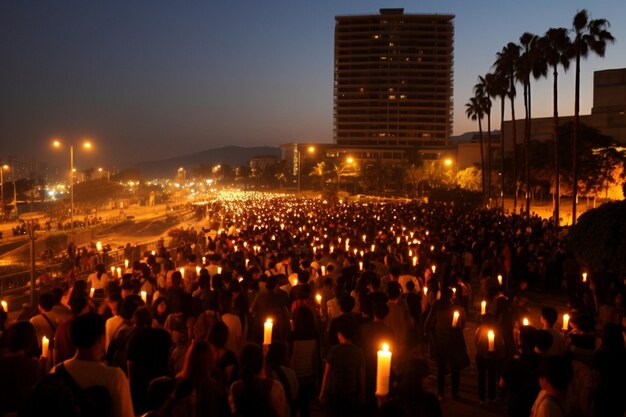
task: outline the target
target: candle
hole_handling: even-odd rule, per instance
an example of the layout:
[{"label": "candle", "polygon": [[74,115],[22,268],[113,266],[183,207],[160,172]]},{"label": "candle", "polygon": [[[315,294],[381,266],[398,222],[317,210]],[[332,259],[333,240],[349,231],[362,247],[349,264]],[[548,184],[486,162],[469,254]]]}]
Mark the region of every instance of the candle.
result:
[{"label": "candle", "polygon": [[298,285],[298,280],[297,276],[293,278],[292,281],[292,286],[294,286]]},{"label": "candle", "polygon": [[145,291],[141,291],[140,294],[141,298],[145,304],[146,302],[147,304],[147,292]]},{"label": "candle", "polygon": [[269,318],[265,321],[264,326],[264,339],[263,344],[266,345],[270,345],[272,340],[272,337],[273,323],[272,319]]},{"label": "candle", "polygon": [[484,299],[481,303],[481,315],[485,315],[486,313],[486,309],[487,303]]},{"label": "candle", "polygon": [[96,241],[96,248],[98,252],[102,251],[102,244],[99,240],[97,243]]},{"label": "candle", "polygon": [[202,258],[202,264],[205,265],[206,265],[206,258],[204,255]]},{"label": "candle", "polygon": [[375,244],[372,244],[370,250],[372,252],[376,251],[375,250]]},{"label": "candle", "polygon": [[495,335],[493,331],[494,330],[489,330],[488,333],[488,351],[490,352],[494,352],[495,350]]},{"label": "candle", "polygon": [[436,271],[436,265],[432,265],[431,268],[433,275]]},{"label": "candle", "polygon": [[366,235],[364,235],[366,234],[362,235],[362,241],[365,242],[366,240]]},{"label": "candle", "polygon": [[452,327],[456,327],[458,323],[459,317],[460,315],[458,311],[454,311],[453,315],[452,326]]},{"label": "candle", "polygon": [[408,256],[411,257],[413,256],[413,253],[411,249],[410,249],[408,253]]},{"label": "candle", "polygon": [[129,264],[129,260],[127,259],[126,258],[124,262],[125,266],[125,269],[128,269]]},{"label": "candle", "polygon": [[41,357],[46,358],[48,357],[49,347],[49,339],[45,336],[43,336],[42,339],[42,352]]},{"label": "candle", "polygon": [[431,245],[430,248],[431,252],[433,252],[435,248],[434,245]]},{"label": "candle", "polygon": [[249,259],[246,258],[245,261],[245,267],[247,268],[249,263]]},{"label": "candle", "polygon": [[156,251],[152,250],[154,251],[151,251],[152,256],[155,256],[156,255]]},{"label": "candle", "polygon": [[115,266],[111,266],[111,274],[113,278],[115,275]]},{"label": "candle", "polygon": [[321,275],[324,276],[325,276],[326,268],[325,266],[321,266]]},{"label": "candle", "polygon": [[332,244],[330,247],[330,253],[333,253],[334,251],[334,247]]},{"label": "candle", "polygon": [[412,261],[413,267],[416,267],[418,262],[418,258],[417,256],[413,256]]},{"label": "candle", "polygon": [[503,279],[502,275],[498,275],[497,278],[498,281],[500,286],[502,285]]},{"label": "candle", "polygon": [[94,296],[95,290],[96,289],[92,287],[90,290],[90,297],[93,298]]},{"label": "candle", "polygon": [[117,267],[116,271],[117,273],[117,277],[120,278],[122,277],[122,271],[121,267]]},{"label": "candle", "polygon": [[587,274],[586,272],[582,274],[582,282],[585,283],[587,282]]},{"label": "candle", "polygon": [[361,261],[359,261],[359,270],[363,271],[361,270],[363,270],[363,262]]},{"label": "candle", "polygon": [[439,300],[441,299],[441,292],[439,289],[436,294],[436,299]]},{"label": "candle", "polygon": [[222,267],[217,267],[217,273],[220,274],[222,273]]},{"label": "candle", "polygon": [[184,279],[185,273],[185,268],[183,267],[182,266],[179,270],[181,274],[183,277]]},{"label": "candle", "polygon": [[427,286],[426,288],[425,286],[423,289],[424,296],[427,296],[428,290]]},{"label": "candle", "polygon": [[199,275],[201,270],[201,268],[202,267],[198,266],[196,268],[196,274]]},{"label": "candle", "polygon": [[454,295],[456,295],[457,288],[455,287],[452,288],[453,294]]},{"label": "candle", "polygon": [[529,320],[527,319],[529,318],[523,318],[523,326],[529,326],[530,324]]},{"label": "candle", "polygon": [[0,303],[4,312],[8,312],[8,305],[6,301],[5,300],[1,300],[3,301],[0,301]]},{"label": "candle", "polygon": [[402,237],[397,237],[397,239],[396,239],[398,246],[400,244],[401,238]]},{"label": "candle", "polygon": [[376,385],[376,390],[375,395],[380,396],[386,396],[389,392],[389,384],[390,376],[391,360],[392,354],[389,350],[389,347],[386,343],[382,345],[382,349],[377,352],[377,362]]},{"label": "candle", "polygon": [[320,306],[322,302],[322,298],[321,294],[317,293],[315,297],[316,301]]},{"label": "candle", "polygon": [[569,321],[570,317],[567,313],[563,315],[563,323],[562,330],[567,331],[568,329]]}]

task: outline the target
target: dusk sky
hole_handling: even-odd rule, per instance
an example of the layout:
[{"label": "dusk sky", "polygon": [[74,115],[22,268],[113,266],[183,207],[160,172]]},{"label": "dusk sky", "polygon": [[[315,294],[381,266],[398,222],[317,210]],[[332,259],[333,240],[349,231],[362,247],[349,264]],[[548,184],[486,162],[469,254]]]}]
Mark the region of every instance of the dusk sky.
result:
[{"label": "dusk sky", "polygon": [[[525,1],[464,0],[448,1],[285,0],[169,1],[153,0],[61,1],[3,0],[0,4],[0,159],[12,155],[21,160],[44,160],[55,166],[66,162],[67,154],[54,151],[49,145],[52,137],[78,142],[82,137],[90,137],[96,146],[92,154],[77,153],[77,168],[125,166],[138,162],[185,154],[232,144],[244,146],[269,145],[301,141],[332,142],[334,16],[346,14],[375,14],[382,7],[404,7],[406,13],[455,14],[454,135],[478,128],[465,117],[464,108],[478,75],[488,72],[500,48],[526,31],[542,34],[550,27],[570,27],[575,12],[586,7],[594,18],[607,18],[617,42],[608,47],[605,60],[593,56],[583,62],[581,114],[590,113],[593,70],[626,67],[626,7],[624,0],[582,1],[577,0]],[[533,84],[533,116],[551,116],[551,79]],[[574,112],[574,69],[560,79],[560,113],[565,116]],[[520,97],[517,113],[524,115]],[[493,120],[500,120],[496,110]]]}]

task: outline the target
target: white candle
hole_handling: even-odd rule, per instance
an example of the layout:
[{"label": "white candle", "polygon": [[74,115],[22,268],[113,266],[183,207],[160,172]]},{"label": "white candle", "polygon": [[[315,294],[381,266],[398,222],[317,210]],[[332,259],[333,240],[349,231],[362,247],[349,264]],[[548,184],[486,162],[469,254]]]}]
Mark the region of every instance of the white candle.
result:
[{"label": "white candle", "polygon": [[112,277],[115,277],[115,266],[111,266],[111,273]]},{"label": "white candle", "polygon": [[382,344],[382,350],[377,351],[377,362],[376,385],[376,390],[375,395],[380,396],[386,396],[389,392],[389,384],[390,376],[391,360],[392,354],[389,350],[389,346],[386,344]]},{"label": "white candle", "polygon": [[362,235],[362,241],[365,242],[366,240],[366,235],[364,235],[366,234]]},{"label": "white candle", "polygon": [[565,331],[569,330],[568,329],[569,321],[570,317],[569,314],[564,314],[563,317],[563,324],[562,329]]},{"label": "white candle", "polygon": [[196,268],[196,274],[199,275],[201,270],[201,268],[202,267],[198,266]]},{"label": "white candle", "polygon": [[497,278],[498,282],[501,287],[503,280],[503,279],[502,275],[498,275]]},{"label": "white candle", "polygon": [[41,357],[46,358],[48,357],[49,349],[49,339],[45,336],[43,336],[42,339],[42,352]]},{"label": "white candle", "polygon": [[363,262],[361,261],[359,261],[359,270],[363,271],[361,270],[363,270]]},{"label": "white candle", "polygon": [[263,344],[266,345],[270,345],[272,340],[272,337],[273,323],[272,319],[269,318],[265,321],[264,326],[264,339]]},{"label": "white candle", "polygon": [[3,301],[0,301],[0,303],[4,312],[8,312],[8,305],[6,301],[5,300],[1,300]]},{"label": "white candle", "polygon": [[292,286],[294,286],[298,285],[298,278],[296,277],[295,276],[292,280]]},{"label": "white candle", "polygon": [[151,251],[151,255],[154,256],[156,255],[156,251],[152,250],[154,251]]},{"label": "white candle", "polygon": [[122,277],[122,271],[121,267],[117,267],[116,271],[117,273],[117,277],[120,278]]},{"label": "white candle", "polygon": [[217,267],[217,273],[220,274],[222,273],[222,267]]},{"label": "white candle", "polygon": [[428,290],[427,286],[426,288],[425,286],[423,289],[424,296],[427,296]]},{"label": "white candle", "polygon": [[486,313],[486,309],[487,303],[484,299],[481,303],[481,315],[485,315]]},{"label": "white candle", "polygon": [[488,333],[488,351],[493,352],[495,351],[495,335],[493,331],[494,330],[489,330]]},{"label": "white candle", "polygon": [[93,298],[94,296],[95,290],[96,289],[92,287],[90,290],[90,297]]},{"label": "white candle", "polygon": [[202,264],[205,265],[206,265],[206,257],[203,256],[202,259]]},{"label": "white candle", "polygon": [[320,305],[322,304],[322,298],[321,294],[317,293],[319,294],[316,294],[315,298],[317,303]]},{"label": "white candle", "polygon": [[183,277],[184,279],[185,273],[185,268],[183,267],[182,266],[179,270],[181,274]]},{"label": "white candle", "polygon": [[249,263],[249,259],[246,258],[245,261],[245,267],[247,268]]},{"label": "white candle", "polygon": [[452,289],[454,295],[456,295],[457,289],[458,288],[454,287]]},{"label": "white candle", "polygon": [[587,282],[587,274],[586,272],[582,274],[582,282],[585,283]]},{"label": "white candle", "polygon": [[125,266],[125,269],[128,269],[129,264],[129,260],[127,259],[126,258],[124,262]]},{"label": "white candle", "polygon": [[370,250],[372,252],[376,251],[375,250],[375,244],[372,244]]},{"label": "white candle", "polygon": [[141,298],[145,304],[146,302],[147,304],[147,292],[145,291],[141,291],[140,294]]},{"label": "white candle", "polygon": [[458,311],[454,311],[453,315],[452,326],[452,327],[456,327],[458,323],[459,317],[460,315]]},{"label": "white candle", "polygon": [[321,275],[324,276],[325,276],[326,271],[326,267],[325,266],[321,266]]},{"label": "white candle", "polygon": [[523,318],[523,326],[529,326],[530,324],[528,318]]},{"label": "white candle", "polygon": [[413,253],[411,249],[408,251],[408,256],[411,257],[413,256]]},{"label": "white candle", "polygon": [[333,253],[334,251],[334,247],[332,244],[330,247],[330,253]]},{"label": "white candle", "polygon": [[431,268],[431,269],[433,273],[433,275],[436,271],[436,265],[432,265]]},{"label": "white candle", "polygon": [[416,267],[418,262],[418,258],[417,256],[413,256],[412,263],[414,268],[415,267]]}]

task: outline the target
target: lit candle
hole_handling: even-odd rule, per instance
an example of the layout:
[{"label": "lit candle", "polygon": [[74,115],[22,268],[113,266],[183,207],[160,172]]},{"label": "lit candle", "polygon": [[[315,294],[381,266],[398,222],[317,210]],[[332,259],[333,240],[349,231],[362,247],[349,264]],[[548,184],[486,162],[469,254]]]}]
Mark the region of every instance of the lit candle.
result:
[{"label": "lit candle", "polygon": [[120,278],[122,277],[122,271],[121,267],[117,267],[116,271],[117,273],[117,277]]},{"label": "lit candle", "polygon": [[90,290],[90,297],[93,298],[94,296],[95,290],[96,289],[92,287]]},{"label": "lit candle", "polygon": [[376,251],[375,250],[375,244],[372,244],[370,250],[372,252]]},{"label": "lit candle", "polygon": [[181,274],[183,277],[184,279],[185,273],[185,268],[183,267],[182,266],[179,270]]},{"label": "lit candle", "polygon": [[334,247],[332,244],[330,247],[330,253],[333,253],[334,251]]},{"label": "lit candle", "polygon": [[265,321],[264,326],[264,339],[263,344],[266,345],[270,345],[272,340],[272,337],[273,323],[272,319],[269,318]]},{"label": "lit candle", "polygon": [[529,318],[523,318],[523,326],[529,326],[530,324],[529,320],[527,319]]},{"label": "lit candle", "polygon": [[454,311],[453,315],[452,326],[452,327],[456,327],[458,323],[459,317],[460,315],[458,311]]},{"label": "lit candle", "polygon": [[376,390],[375,395],[380,396],[386,396],[389,392],[389,384],[390,376],[391,360],[392,354],[389,350],[389,347],[386,343],[382,345],[382,350],[377,351],[377,362],[376,385]]},{"label": "lit candle", "polygon": [[366,235],[364,235],[366,234],[362,235],[362,241],[365,242],[366,240]]},{"label": "lit candle", "polygon": [[298,280],[297,276],[293,278],[292,281],[292,286],[294,286],[298,285]]},{"label": "lit candle", "polygon": [[498,281],[500,286],[502,285],[503,279],[502,275],[498,275],[497,278]]},{"label": "lit candle", "polygon": [[96,248],[98,252],[102,251],[102,244],[99,240],[97,243],[96,241]]},{"label": "lit candle", "polygon": [[423,289],[424,296],[427,296],[428,290],[427,286],[426,288],[425,286]]},{"label": "lit candle", "polygon": [[411,249],[408,251],[408,256],[411,257],[413,256],[413,253]]},{"label": "lit candle", "polygon": [[485,315],[486,313],[486,309],[487,303],[484,299],[481,303],[481,315]]},{"label": "lit candle", "polygon": [[49,347],[49,339],[45,336],[43,336],[42,339],[42,352],[41,357],[46,358],[48,357]]},{"label": "lit candle", "polygon": [[582,274],[582,282],[585,283],[587,282],[587,274],[586,272]]},{"label": "lit candle", "polygon": [[202,258],[202,264],[205,265],[206,265],[206,258],[204,255]]},{"label": "lit candle", "polygon": [[1,300],[3,301],[0,301],[0,303],[4,312],[8,312],[8,305],[6,301],[5,300]]},{"label": "lit candle", "polygon": [[196,274],[199,275],[201,270],[201,268],[202,267],[198,266],[196,268]]},{"label": "lit candle", "polygon": [[569,321],[570,317],[567,313],[563,315],[563,323],[562,330],[567,331],[568,329]]},{"label": "lit candle", "polygon": [[488,333],[488,351],[490,352],[494,352],[495,350],[495,335],[493,331],[494,330],[489,330]]},{"label": "lit candle", "polygon": [[397,237],[397,239],[396,239],[398,246],[400,244],[401,238],[402,237]]},{"label": "lit candle", "polygon": [[113,278],[115,275],[115,266],[111,266],[111,274]]},{"label": "lit candle", "polygon": [[432,265],[431,268],[431,269],[433,273],[433,275],[436,271],[436,265]]},{"label": "lit candle", "polygon": [[435,248],[434,245],[430,245],[432,246],[430,248],[431,252],[433,252]]},{"label": "lit candle", "polygon": [[140,292],[141,298],[145,304],[146,302],[147,304],[147,293],[146,291],[142,291]]},{"label": "lit candle", "polygon": [[128,269],[129,264],[129,260],[127,259],[126,258],[124,262],[125,266],[125,269]]},{"label": "lit candle", "polygon": [[222,267],[217,267],[217,273],[220,274],[222,273]]},{"label": "lit candle", "polygon": [[321,275],[324,276],[325,276],[326,271],[326,267],[325,266],[321,266]]},{"label": "lit candle", "polygon": [[458,288],[454,287],[452,289],[453,294],[456,295],[457,289]]},{"label": "lit candle", "polygon": [[441,299],[441,292],[442,291],[438,290],[436,295],[436,299],[439,300]]},{"label": "lit candle", "polygon": [[317,293],[315,297],[316,301],[320,306],[322,302],[322,298],[321,294]]},{"label": "lit candle", "polygon": [[359,261],[359,270],[363,271],[361,270],[363,270],[363,262],[361,261]]},{"label": "lit candle", "polygon": [[412,263],[414,268],[415,267],[416,267],[418,262],[418,258],[417,256],[413,256]]}]

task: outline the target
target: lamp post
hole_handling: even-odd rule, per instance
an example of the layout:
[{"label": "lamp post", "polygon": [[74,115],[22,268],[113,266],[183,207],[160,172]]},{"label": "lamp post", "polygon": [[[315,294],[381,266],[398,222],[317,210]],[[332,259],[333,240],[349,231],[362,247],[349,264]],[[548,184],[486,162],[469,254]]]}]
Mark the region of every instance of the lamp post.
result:
[{"label": "lamp post", "polygon": [[98,172],[102,173],[102,174],[106,173],[107,177],[107,181],[110,181],[110,171],[106,170],[103,170],[103,168],[98,168]]},{"label": "lamp post", "polygon": [[[296,144],[296,148],[298,156],[298,170],[297,185],[297,189],[298,195],[301,191],[301,155],[300,144]],[[314,146],[310,146],[306,149],[309,154],[313,154],[315,152],[315,148]]]},{"label": "lamp post", "polygon": [[[73,231],[74,203],[74,170],[74,145],[70,143],[70,231]],[[90,141],[85,141],[82,143],[82,147],[87,150],[92,149],[92,145]],[[52,145],[56,148],[61,148],[62,144],[60,140],[54,140]]]},{"label": "lamp post", "polygon": [[0,173],[1,193],[2,215],[2,219],[6,218],[5,217],[5,213],[4,192],[4,183],[3,174],[4,170],[9,168],[9,166],[5,164],[6,165],[1,166],[0,169]]}]

